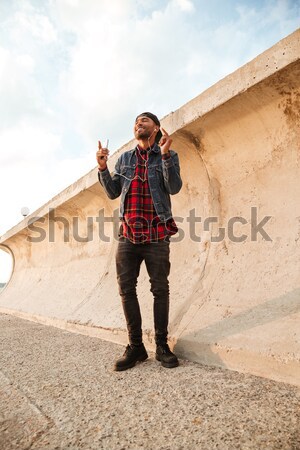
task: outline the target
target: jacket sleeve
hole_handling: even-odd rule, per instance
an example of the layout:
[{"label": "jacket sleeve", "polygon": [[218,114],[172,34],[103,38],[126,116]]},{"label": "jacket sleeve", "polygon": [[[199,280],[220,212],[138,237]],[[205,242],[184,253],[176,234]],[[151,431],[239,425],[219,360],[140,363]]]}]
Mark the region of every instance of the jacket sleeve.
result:
[{"label": "jacket sleeve", "polygon": [[174,151],[170,150],[170,157],[162,160],[162,164],[164,183],[166,189],[169,194],[173,195],[179,192],[182,186],[182,180],[180,174],[180,168],[178,154]]},{"label": "jacket sleeve", "polygon": [[114,199],[120,196],[122,190],[122,186],[120,178],[121,156],[117,161],[116,163],[114,172],[112,177],[111,175],[108,169],[108,167],[106,170],[102,171],[98,170],[98,178],[100,183],[103,187],[107,195],[110,199]]}]

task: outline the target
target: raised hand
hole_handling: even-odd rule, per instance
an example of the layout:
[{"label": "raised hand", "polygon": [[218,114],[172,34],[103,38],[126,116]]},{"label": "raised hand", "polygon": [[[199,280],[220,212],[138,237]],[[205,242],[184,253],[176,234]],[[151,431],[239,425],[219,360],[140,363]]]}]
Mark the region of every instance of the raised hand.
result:
[{"label": "raised hand", "polygon": [[164,154],[168,153],[171,145],[173,141],[168,134],[165,129],[161,128],[162,134],[162,136],[159,143],[161,149],[161,153]]},{"label": "raised hand", "polygon": [[96,157],[98,165],[100,169],[105,169],[107,166],[107,161],[109,153],[109,151],[107,148],[103,148],[100,141],[98,141],[98,150],[96,153]]}]

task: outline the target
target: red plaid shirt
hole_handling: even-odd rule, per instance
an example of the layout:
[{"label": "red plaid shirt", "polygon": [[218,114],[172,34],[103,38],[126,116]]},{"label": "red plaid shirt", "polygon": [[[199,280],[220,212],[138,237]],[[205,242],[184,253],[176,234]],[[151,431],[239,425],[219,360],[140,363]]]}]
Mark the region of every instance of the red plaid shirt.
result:
[{"label": "red plaid shirt", "polygon": [[[165,222],[161,222],[155,210],[150,191],[148,181],[148,169],[147,165],[148,159],[148,151],[144,150],[137,146],[136,153],[137,162],[136,166],[135,175],[132,181],[125,200],[125,208],[122,226],[122,235],[135,244],[140,243],[149,243],[164,239],[168,236],[176,234],[178,229],[173,218]],[[163,158],[169,158],[163,154]]]}]

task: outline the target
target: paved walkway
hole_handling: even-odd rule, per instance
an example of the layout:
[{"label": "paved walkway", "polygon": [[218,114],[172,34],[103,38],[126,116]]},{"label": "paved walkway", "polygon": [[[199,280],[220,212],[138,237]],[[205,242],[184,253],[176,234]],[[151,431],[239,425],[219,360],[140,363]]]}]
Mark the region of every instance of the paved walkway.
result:
[{"label": "paved walkway", "polygon": [[124,348],[115,344],[41,325],[6,315],[0,315],[0,450],[21,449],[79,449],[136,450],[140,449],[201,450],[217,449],[221,450],[250,449],[274,450],[279,449],[300,450],[300,390],[295,387],[244,374],[208,367],[182,360],[177,369],[163,369],[150,352],[148,360],[125,372],[112,372],[112,362],[123,353]]}]

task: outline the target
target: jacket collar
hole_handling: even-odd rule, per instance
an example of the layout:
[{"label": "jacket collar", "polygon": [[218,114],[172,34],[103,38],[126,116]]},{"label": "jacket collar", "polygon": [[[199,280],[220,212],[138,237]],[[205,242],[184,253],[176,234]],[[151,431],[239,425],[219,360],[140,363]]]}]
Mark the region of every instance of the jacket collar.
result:
[{"label": "jacket collar", "polygon": [[[155,142],[151,150],[151,151],[155,153],[159,153],[160,152],[160,148],[158,144],[156,143]],[[135,152],[137,148],[136,146],[135,148],[131,150],[131,152]]]},{"label": "jacket collar", "polygon": [[[159,154],[160,150],[160,148],[156,142],[153,148],[152,147],[152,152],[156,153],[154,154]],[[128,155],[129,153],[130,155],[129,159],[134,158],[136,154],[136,146],[135,148],[128,151]]]}]

